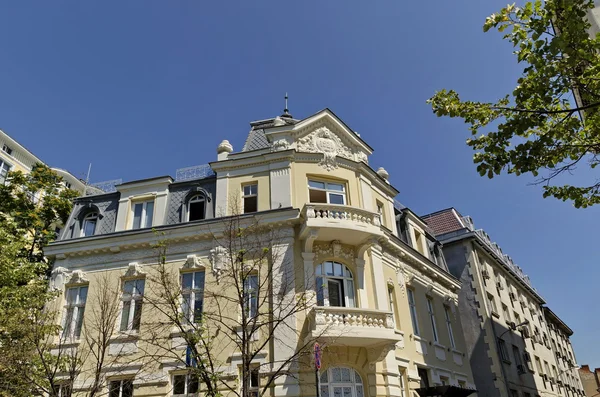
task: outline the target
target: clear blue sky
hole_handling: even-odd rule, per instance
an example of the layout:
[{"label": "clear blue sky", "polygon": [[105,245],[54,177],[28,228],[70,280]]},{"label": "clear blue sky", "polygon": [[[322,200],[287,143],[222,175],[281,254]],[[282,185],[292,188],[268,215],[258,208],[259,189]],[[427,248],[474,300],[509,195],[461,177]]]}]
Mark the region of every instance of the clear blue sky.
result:
[{"label": "clear blue sky", "polygon": [[505,176],[491,180],[479,178],[472,163],[472,151],[465,144],[468,133],[463,123],[434,117],[425,101],[436,89],[453,88],[469,99],[492,100],[511,91],[521,70],[513,58],[510,47],[495,33],[482,33],[483,19],[506,4],[506,0],[470,1],[391,1],[213,2],[148,0],[144,1],[60,2],[3,2],[0,6],[0,127],[49,164],[64,168],[81,177],[92,162],[92,182],[120,178],[128,180],[175,173],[175,169],[216,160],[216,146],[225,138],[239,151],[249,128],[248,122],[281,114],[285,90],[289,92],[291,114],[300,119],[329,106],[375,149],[370,164],[387,168],[392,182],[401,192],[399,199],[420,214],[452,206],[472,218],[527,272],[552,309],[576,331],[573,339],[578,361],[600,367],[598,289],[600,246],[597,233],[600,207],[578,211],[569,204],[542,198],[540,187],[528,186],[530,179]]}]

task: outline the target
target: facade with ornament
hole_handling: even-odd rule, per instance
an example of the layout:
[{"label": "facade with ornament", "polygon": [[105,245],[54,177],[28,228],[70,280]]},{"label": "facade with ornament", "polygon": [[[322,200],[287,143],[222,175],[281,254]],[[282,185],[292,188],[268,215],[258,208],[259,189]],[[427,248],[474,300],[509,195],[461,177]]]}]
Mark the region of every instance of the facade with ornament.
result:
[{"label": "facade with ornament", "polygon": [[[54,351],[72,355],[85,348],[101,310],[100,303],[110,290],[118,304],[108,341],[105,365],[101,372],[100,388],[116,396],[171,396],[207,394],[206,382],[214,382],[222,395],[239,395],[244,383],[244,395],[315,396],[317,390],[312,352],[315,341],[323,348],[318,386],[320,396],[349,396],[470,395],[475,389],[458,308],[459,280],[450,274],[440,246],[425,221],[394,199],[400,192],[390,184],[388,172],[368,165],[373,149],[328,108],[304,119],[295,119],[286,111],[282,116],[253,122],[242,150],[236,152],[227,140],[217,147],[217,160],[207,165],[179,170],[175,178],[167,176],[123,183],[105,184],[86,197],[79,198],[60,239],[45,251],[55,261],[50,285],[59,293],[54,303],[63,330]],[[190,358],[190,352],[196,352],[185,332],[202,322],[202,333],[214,331],[210,319],[228,314],[229,323],[210,335],[210,350]],[[74,376],[57,377],[57,390],[88,391],[93,385],[94,362],[88,358]],[[226,283],[227,273],[241,262],[238,282]],[[174,317],[156,301],[166,296],[178,314]],[[241,376],[246,358],[250,357],[251,376]],[[262,247],[268,266],[257,268],[261,255],[256,246]],[[212,370],[210,381],[198,374],[198,367]],[[174,281],[165,290],[158,284],[166,280]],[[253,247],[232,244],[242,239]],[[269,243],[259,242],[264,234],[269,236]],[[287,310],[280,322],[272,319]],[[235,295],[242,298],[236,308]],[[160,334],[157,324],[166,325]],[[244,355],[239,346],[249,347]],[[168,324],[171,319],[184,325]],[[260,310],[263,302],[270,310]],[[250,345],[240,341],[250,337]]]}]

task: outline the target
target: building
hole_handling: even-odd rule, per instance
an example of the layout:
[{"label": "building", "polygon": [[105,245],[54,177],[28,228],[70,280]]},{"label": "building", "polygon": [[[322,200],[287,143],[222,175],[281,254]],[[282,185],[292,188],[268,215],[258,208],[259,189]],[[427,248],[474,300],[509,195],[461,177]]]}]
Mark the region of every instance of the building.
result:
[{"label": "building", "polygon": [[[567,391],[562,385],[564,363],[558,364],[552,345],[547,321],[543,305],[545,301],[535,289],[520,267],[493,242],[484,230],[476,229],[471,218],[460,214],[455,208],[448,208],[423,217],[443,246],[443,250],[450,272],[462,281],[463,287],[459,293],[459,311],[465,334],[467,351],[479,396],[525,397],[544,396],[583,395],[580,387],[573,380],[573,389]],[[554,315],[552,322],[562,322]]]},{"label": "building", "polygon": [[545,317],[552,348],[555,355],[559,374],[557,381],[558,386],[565,395],[570,396],[581,395],[585,390],[580,379],[577,362],[576,363],[575,354],[570,339],[573,334],[573,332],[554,312],[547,307],[543,307]]},{"label": "building", "polygon": [[581,381],[587,397],[595,397],[600,395],[600,368],[596,368],[593,372],[590,369],[589,365],[583,365],[578,370]]},{"label": "building", "polygon": [[[314,364],[301,358],[286,364],[283,375],[272,379],[276,366],[318,341],[323,349],[320,374],[321,396],[410,396],[416,390],[423,395],[467,395],[473,392],[474,385],[458,309],[459,280],[449,273],[440,245],[424,221],[394,200],[399,191],[390,184],[388,173],[382,167],[375,171],[368,163],[373,149],[328,108],[304,119],[293,119],[287,111],[279,117],[253,122],[243,149],[237,153],[226,139],[217,147],[217,160],[207,165],[178,170],[176,177],[164,176],[119,184],[78,199],[60,239],[44,251],[54,262],[51,286],[62,293],[56,302],[67,345],[58,348],[84,349],[82,342],[98,309],[96,297],[103,279],[121,287],[119,313],[109,347],[112,364],[102,370],[102,388],[122,397],[152,395],[169,396],[195,392],[199,381],[190,378],[189,366],[195,366],[178,332],[162,334],[164,346],[151,345],[151,324],[166,315],[150,308],[157,294],[152,275],[163,264],[177,282],[170,290],[182,293],[179,314],[191,324],[200,321],[217,302],[208,303],[207,291],[210,287],[230,297],[222,278],[227,266],[243,263],[248,252],[244,247],[227,263],[234,249],[225,247],[211,236],[226,235],[224,223],[235,218],[245,225],[253,220],[282,236],[269,250],[282,254],[270,262],[276,273],[244,273],[243,292],[244,306],[230,310],[232,336],[237,342],[246,328],[236,321],[262,317],[259,323],[269,322],[277,310],[261,311],[258,302],[265,295],[274,302],[306,302],[306,307],[286,319],[287,328],[256,336],[252,341],[263,345],[251,362],[252,374],[248,380],[255,396],[268,383],[266,395],[309,396],[316,395]],[[221,346],[216,353],[221,392],[231,396],[242,381],[240,352],[232,345]],[[92,387],[84,375],[93,370],[90,362],[78,374],[71,387],[76,391]],[[168,236],[169,246],[166,255],[158,257],[153,249],[158,234]],[[261,292],[259,285],[267,274],[269,285],[293,285],[292,291],[271,288]],[[162,357],[156,349],[172,346],[177,357]],[[134,301],[147,306],[141,315]],[[146,361],[149,354],[158,360]],[[242,271],[255,272],[251,266]]]},{"label": "building", "polygon": [[[7,134],[0,129],[0,184],[4,182],[9,171],[20,171],[24,173],[29,173],[35,164],[40,163],[45,163]],[[67,171],[59,168],[53,168],[51,169],[63,178],[66,187],[71,188],[80,192],[84,192],[84,183]]]}]

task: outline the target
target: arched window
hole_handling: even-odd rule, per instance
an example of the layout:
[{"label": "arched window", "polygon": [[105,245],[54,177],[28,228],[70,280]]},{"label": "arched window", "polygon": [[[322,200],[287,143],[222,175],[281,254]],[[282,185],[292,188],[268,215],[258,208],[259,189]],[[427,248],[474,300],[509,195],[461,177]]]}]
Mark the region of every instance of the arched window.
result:
[{"label": "arched window", "polygon": [[93,236],[95,233],[98,220],[98,212],[90,212],[83,218],[81,232],[81,237]]},{"label": "arched window", "polygon": [[364,397],[364,386],[360,375],[354,369],[343,367],[333,367],[322,373],[320,381],[321,397]]},{"label": "arched window", "polygon": [[206,207],[205,202],[206,204],[205,196],[201,193],[190,198],[187,205],[188,205],[187,211],[188,217],[188,221],[192,221],[205,219],[205,211]]},{"label": "arched window", "polygon": [[322,263],[316,267],[317,301],[319,306],[355,307],[355,294],[353,278],[352,274],[346,266],[340,263],[330,261]]}]

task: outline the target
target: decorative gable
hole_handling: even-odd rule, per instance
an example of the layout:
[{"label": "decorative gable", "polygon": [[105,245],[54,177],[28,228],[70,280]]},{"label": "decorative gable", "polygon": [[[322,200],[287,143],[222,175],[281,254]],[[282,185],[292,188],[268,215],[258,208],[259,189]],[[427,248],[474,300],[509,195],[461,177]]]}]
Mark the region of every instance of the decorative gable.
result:
[{"label": "decorative gable", "polygon": [[336,156],[339,156],[353,161],[369,163],[365,153],[345,144],[339,136],[330,130],[326,125],[318,128],[304,136],[300,138],[296,141],[296,150],[300,152],[315,153],[321,153],[325,156],[319,164],[329,171],[337,168]]}]

